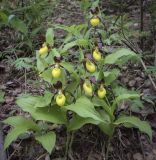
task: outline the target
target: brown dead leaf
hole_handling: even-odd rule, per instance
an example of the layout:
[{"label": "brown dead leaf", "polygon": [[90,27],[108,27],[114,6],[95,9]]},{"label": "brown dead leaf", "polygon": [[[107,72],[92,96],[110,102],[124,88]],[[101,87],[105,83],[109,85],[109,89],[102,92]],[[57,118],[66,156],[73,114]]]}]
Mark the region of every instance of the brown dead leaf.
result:
[{"label": "brown dead leaf", "polygon": [[133,155],[133,159],[136,160],[143,160],[143,155],[139,154],[141,153],[136,153]]},{"label": "brown dead leaf", "polygon": [[148,160],[156,160],[156,158],[153,154],[149,154],[148,157],[147,155],[145,159]]},{"label": "brown dead leaf", "polygon": [[6,96],[5,99],[5,103],[9,104],[13,102],[15,98],[14,97]]},{"label": "brown dead leaf", "polygon": [[129,81],[128,85],[131,87],[134,87],[136,83],[136,82],[135,78],[134,80]]},{"label": "brown dead leaf", "polygon": [[45,160],[50,160],[50,157],[48,153],[45,157]]}]

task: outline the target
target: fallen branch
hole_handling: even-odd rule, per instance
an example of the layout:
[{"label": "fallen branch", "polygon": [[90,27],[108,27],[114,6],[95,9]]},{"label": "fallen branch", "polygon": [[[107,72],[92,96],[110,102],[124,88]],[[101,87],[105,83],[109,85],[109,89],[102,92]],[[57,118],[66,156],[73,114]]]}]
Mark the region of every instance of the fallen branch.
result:
[{"label": "fallen branch", "polygon": [[[150,74],[147,74],[149,79],[150,79],[151,82],[153,86],[155,91],[156,91],[156,85],[152,78]],[[147,68],[145,64],[141,58],[141,62],[143,67],[146,72]]]},{"label": "fallen branch", "polygon": [[[134,48],[134,44],[133,47],[130,45],[131,43],[128,44],[127,42],[124,41],[122,41],[127,47],[130,48],[131,50],[134,51],[136,54],[142,55],[142,52],[138,51],[138,49]],[[150,74],[147,73],[147,75],[153,86],[154,90],[156,91],[156,85]],[[147,68],[142,58],[140,58],[140,61],[145,71],[147,70]],[[127,40],[127,39],[126,39]],[[128,41],[129,42],[129,41]]]}]

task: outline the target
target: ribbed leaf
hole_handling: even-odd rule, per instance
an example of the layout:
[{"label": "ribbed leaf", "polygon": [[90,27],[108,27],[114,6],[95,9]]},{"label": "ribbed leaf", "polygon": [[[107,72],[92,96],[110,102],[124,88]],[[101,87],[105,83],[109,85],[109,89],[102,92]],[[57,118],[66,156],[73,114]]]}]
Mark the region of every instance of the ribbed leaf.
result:
[{"label": "ribbed leaf", "polygon": [[21,33],[27,34],[28,33],[28,29],[25,23],[14,15],[10,15],[8,18],[8,20],[12,27],[18,31],[23,32]]},{"label": "ribbed leaf", "polygon": [[[106,64],[110,64],[119,63],[120,62],[121,63],[126,62],[128,59],[137,58],[137,55],[132,51],[126,48],[120,48],[122,49],[118,49],[115,53],[109,54],[109,55],[105,57],[104,62]],[[126,58],[126,60],[124,61],[123,62],[124,58]]]},{"label": "ribbed leaf", "polygon": [[4,149],[8,148],[9,145],[15,140],[16,140],[19,135],[26,132],[28,129],[28,128],[23,125],[24,126],[19,126],[11,130],[7,135],[5,139],[4,145]]},{"label": "ribbed leaf", "polygon": [[0,103],[3,103],[4,102],[4,98],[5,92],[4,93],[1,89],[0,91]]},{"label": "ribbed leaf", "polygon": [[147,121],[142,121],[138,118],[133,116],[129,117],[130,116],[125,116],[118,118],[114,123],[115,125],[126,124],[128,123],[139,129],[140,131],[146,133],[149,137],[151,141],[152,139],[152,131],[151,127]]},{"label": "ribbed leaf", "polygon": [[63,49],[61,50],[61,54],[62,54],[68,51],[68,49],[69,49],[77,45],[77,41],[74,41],[70,42],[64,45]]},{"label": "ribbed leaf", "polygon": [[34,107],[36,108],[41,107],[47,107],[51,102],[51,101],[53,94],[47,91],[48,92],[45,92],[44,96],[39,96],[37,102]]},{"label": "ribbed leaf", "polygon": [[45,68],[49,66],[48,65],[45,60],[45,58],[44,60],[41,56],[40,57],[38,52],[37,52],[36,52],[37,66],[37,70],[40,72],[44,71]]},{"label": "ribbed leaf", "polygon": [[136,93],[126,93],[128,94],[123,94],[118,96],[114,102],[112,106],[112,110],[114,113],[115,108],[116,110],[116,105],[120,102],[124,100],[137,99],[141,96],[140,95]]},{"label": "ribbed leaf", "polygon": [[62,66],[69,72],[72,73],[74,72],[74,66],[70,63],[66,62],[62,62],[61,65]]},{"label": "ribbed leaf", "polygon": [[43,135],[35,136],[35,139],[42,144],[43,147],[47,150],[50,155],[55,145],[56,140],[56,136],[54,132],[48,132],[48,133]]},{"label": "ribbed leaf", "polygon": [[53,45],[54,43],[54,32],[52,28],[48,28],[48,29],[46,33],[46,41],[49,45]]},{"label": "ribbed leaf", "polygon": [[14,127],[7,135],[5,139],[4,146],[5,150],[14,140],[18,139],[16,138],[30,129],[36,131],[40,131],[40,128],[32,121],[23,117],[17,116],[14,117],[11,117],[3,121],[5,123],[12,125]]},{"label": "ribbed leaf", "polygon": [[37,127],[37,124],[31,120],[23,117],[21,116],[12,116],[14,117],[10,117],[3,121],[3,123],[9,124],[10,125],[14,127],[21,126],[23,125],[27,128],[34,129],[32,130],[39,131],[40,129],[38,125]]},{"label": "ribbed leaf", "polygon": [[65,112],[61,110],[62,109],[56,106],[40,108],[34,108],[35,104],[38,102],[38,98],[36,97],[34,97],[30,95],[24,95],[26,96],[19,97],[16,102],[18,106],[19,106],[24,110],[22,111],[29,112],[35,120],[42,120],[58,124],[65,124],[66,122],[66,114]]},{"label": "ribbed leaf", "polygon": [[83,118],[77,115],[76,114],[70,122],[68,127],[68,131],[69,129],[70,131],[79,129],[86,124],[95,124],[95,125],[99,124],[99,121],[97,121],[91,118]]},{"label": "ribbed leaf", "polygon": [[68,110],[70,110],[74,112],[80,116],[80,117],[89,118],[93,118],[94,120],[103,122],[103,121],[100,116],[98,112],[95,109],[93,103],[91,103],[91,102],[88,98],[84,97],[79,97],[81,98],[77,99],[76,103],[74,103],[72,104],[64,107]]}]

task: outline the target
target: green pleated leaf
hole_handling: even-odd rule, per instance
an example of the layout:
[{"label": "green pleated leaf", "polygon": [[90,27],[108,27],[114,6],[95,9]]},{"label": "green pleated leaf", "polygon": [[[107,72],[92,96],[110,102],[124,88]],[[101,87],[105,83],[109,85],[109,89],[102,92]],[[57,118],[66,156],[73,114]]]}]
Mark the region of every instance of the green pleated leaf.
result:
[{"label": "green pleated leaf", "polygon": [[6,100],[4,99],[5,91],[4,93],[1,89],[0,91],[0,103],[2,103]]},{"label": "green pleated leaf", "polygon": [[129,100],[136,99],[140,98],[140,95],[136,93],[124,93],[126,94],[122,94],[117,97],[112,106],[112,110],[113,112],[116,108],[116,105],[122,101],[125,100]]},{"label": "green pleated leaf", "polygon": [[45,150],[46,149],[50,155],[55,145],[56,139],[56,134],[53,132],[49,132],[43,135],[35,136],[35,139],[39,142],[41,143]]},{"label": "green pleated leaf", "polygon": [[92,100],[92,101],[94,105],[95,106],[97,107],[101,107],[108,113],[112,120],[115,118],[112,111],[110,106],[108,106],[106,102],[104,100],[97,97],[94,97]]},{"label": "green pleated leaf", "polygon": [[14,15],[10,15],[8,18],[8,20],[12,27],[18,31],[23,32],[21,33],[27,34],[28,33],[28,29],[25,23],[23,23],[25,22],[21,20]]},{"label": "green pleated leaf", "polygon": [[126,124],[125,127],[127,124],[128,123],[139,129],[141,132],[146,133],[149,137],[152,142],[152,131],[151,127],[147,121],[142,121],[138,118],[133,116],[129,117],[131,116],[121,116],[123,117],[119,117],[114,123],[115,125]]},{"label": "green pleated leaf", "polygon": [[126,93],[128,94],[123,94],[118,96],[116,99],[117,102],[119,102],[123,100],[132,99],[140,98],[140,95],[136,93]]},{"label": "green pleated leaf", "polygon": [[3,123],[9,124],[10,125],[14,127],[21,126],[23,125],[27,128],[34,129],[32,130],[39,131],[40,129],[38,125],[37,127],[37,124],[31,120],[21,116],[12,116],[14,117],[10,117],[3,121]]},{"label": "green pleated leaf", "polygon": [[74,68],[73,64],[66,62],[62,62],[60,65],[64,67],[69,73],[73,73],[74,72]]},{"label": "green pleated leaf", "polygon": [[63,49],[61,50],[61,54],[63,54],[69,50],[67,49],[70,49],[75,46],[77,45],[77,41],[73,41],[71,42],[70,42],[64,45]]},{"label": "green pleated leaf", "polygon": [[58,106],[46,107],[40,108],[36,108],[34,107],[35,105],[38,101],[38,97],[34,97],[30,95],[24,95],[26,96],[19,97],[16,102],[18,106],[19,106],[24,110],[22,111],[28,112],[30,113],[32,117],[36,120],[42,120],[58,124],[65,124],[66,122],[66,113],[59,108]]},{"label": "green pleated leaf", "polygon": [[36,132],[40,131],[40,129],[38,125],[31,120],[29,119],[23,118],[25,117],[16,116],[14,117],[10,117],[3,121],[3,122],[13,126],[14,127],[7,135],[5,139],[4,146],[5,149],[15,140],[19,137],[17,136],[19,136],[24,133],[31,129],[31,130],[38,131]]},{"label": "green pleated leaf", "polygon": [[7,25],[8,23],[8,16],[4,11],[0,11],[0,17],[1,23],[3,23]]},{"label": "green pleated leaf", "polygon": [[74,103],[72,104],[64,107],[68,110],[70,110],[74,112],[80,116],[81,117],[87,118],[91,118],[97,121],[99,121],[103,122],[103,121],[100,116],[100,115],[95,109],[93,104],[88,98],[84,97],[79,97],[81,98],[77,99],[76,103]]},{"label": "green pleated leaf", "polygon": [[104,64],[113,64],[118,63],[118,64],[127,62],[129,59],[136,58],[137,60],[138,56],[134,52],[126,48],[122,48],[120,49],[119,49],[115,52],[111,54],[109,54],[109,55],[105,57],[104,62]]},{"label": "green pleated leaf", "polygon": [[52,79],[53,81],[52,76],[52,72],[51,74],[52,70],[50,67],[49,69],[45,70],[41,75],[40,73],[40,77],[44,79],[43,80],[47,82],[52,84]]},{"label": "green pleated leaf", "polygon": [[19,126],[11,130],[7,135],[4,142],[4,149],[8,148],[8,147],[12,142],[18,138],[18,136],[26,132],[29,128],[28,128],[23,125],[24,126]]},{"label": "green pleated leaf", "polygon": [[104,72],[105,85],[106,84],[107,85],[111,84],[114,80],[116,80],[119,75],[120,71],[116,69],[112,69],[114,70]]},{"label": "green pleated leaf", "polygon": [[44,71],[45,68],[49,66],[48,65],[45,60],[45,59],[40,56],[37,50],[36,54],[37,64],[37,70],[40,72]]},{"label": "green pleated leaf", "polygon": [[110,137],[112,137],[114,132],[114,126],[112,124],[106,123],[100,123],[98,126],[104,133]]},{"label": "green pleated leaf", "polygon": [[85,125],[86,124],[95,124],[95,125],[99,124],[99,121],[97,121],[91,118],[83,118],[77,115],[76,114],[70,122],[68,127],[68,131],[69,129],[70,131],[79,129]]},{"label": "green pleated leaf", "polygon": [[39,96],[37,102],[34,107],[36,108],[41,107],[47,107],[51,102],[51,101],[53,94],[47,91],[46,91],[44,95],[45,96]]},{"label": "green pleated leaf", "polygon": [[104,121],[104,122],[98,124],[99,128],[106,134],[110,137],[112,137],[114,132],[115,126],[116,125],[112,124],[113,119],[114,121],[114,116],[111,114],[110,114],[105,110],[98,108],[98,111]]},{"label": "green pleated leaf", "polygon": [[48,28],[48,29],[46,33],[46,41],[49,45],[53,45],[54,43],[54,32],[52,28]]},{"label": "green pleated leaf", "polygon": [[90,44],[89,40],[88,39],[80,38],[82,39],[77,39],[76,43],[77,43],[78,46],[84,47],[84,48],[89,46]]}]

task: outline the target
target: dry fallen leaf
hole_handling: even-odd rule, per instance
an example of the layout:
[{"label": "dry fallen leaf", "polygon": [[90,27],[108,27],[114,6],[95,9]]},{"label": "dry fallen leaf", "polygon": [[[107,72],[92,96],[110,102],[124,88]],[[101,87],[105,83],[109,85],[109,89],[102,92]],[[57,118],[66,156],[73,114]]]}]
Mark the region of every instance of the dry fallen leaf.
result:
[{"label": "dry fallen leaf", "polygon": [[135,153],[133,156],[133,159],[136,160],[143,160],[143,156],[139,153]]}]

